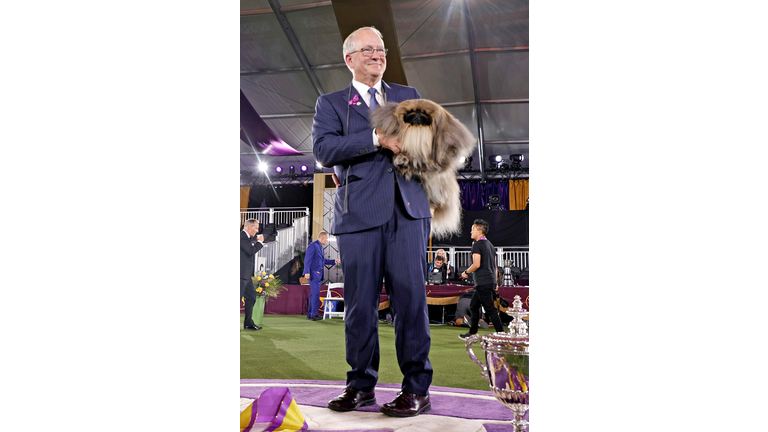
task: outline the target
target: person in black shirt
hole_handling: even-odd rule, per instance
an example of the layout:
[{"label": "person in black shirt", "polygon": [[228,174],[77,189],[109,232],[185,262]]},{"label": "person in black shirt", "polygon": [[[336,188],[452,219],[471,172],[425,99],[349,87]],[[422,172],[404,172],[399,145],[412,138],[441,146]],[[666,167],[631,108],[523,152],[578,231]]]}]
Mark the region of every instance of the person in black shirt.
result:
[{"label": "person in black shirt", "polygon": [[[494,303],[493,295],[497,284],[497,275],[496,255],[494,247],[486,237],[489,227],[488,223],[480,218],[473,221],[470,235],[474,242],[471,250],[473,263],[461,276],[464,280],[471,273],[475,273],[475,291],[470,304],[470,312],[472,317],[480,317],[480,307],[482,306],[490,317],[497,332],[503,332],[503,326]],[[465,340],[478,332],[479,320],[472,319],[472,323],[468,334],[459,335],[459,338]]]}]

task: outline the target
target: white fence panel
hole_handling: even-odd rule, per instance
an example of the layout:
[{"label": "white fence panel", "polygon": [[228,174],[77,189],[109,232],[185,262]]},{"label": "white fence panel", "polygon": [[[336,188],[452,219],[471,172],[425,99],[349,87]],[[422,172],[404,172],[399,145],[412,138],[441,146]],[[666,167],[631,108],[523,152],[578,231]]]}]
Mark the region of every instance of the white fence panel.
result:
[{"label": "white fence panel", "polygon": [[254,219],[258,220],[260,224],[273,224],[277,225],[286,224],[291,225],[295,219],[305,216],[309,216],[309,207],[287,207],[285,208],[261,208],[257,209],[253,208],[243,209],[240,210],[240,224],[243,225],[247,219]]},{"label": "white fence panel", "polygon": [[271,274],[293,259],[297,253],[305,251],[309,240],[309,216],[305,216],[293,219],[293,226],[277,230],[277,234],[276,241],[266,243],[256,256],[256,269],[259,271],[266,271]]}]

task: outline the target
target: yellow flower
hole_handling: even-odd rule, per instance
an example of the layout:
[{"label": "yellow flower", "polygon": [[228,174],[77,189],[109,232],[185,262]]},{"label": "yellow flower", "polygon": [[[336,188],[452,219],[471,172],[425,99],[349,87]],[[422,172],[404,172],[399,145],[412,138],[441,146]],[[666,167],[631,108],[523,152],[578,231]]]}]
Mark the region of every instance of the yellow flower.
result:
[{"label": "yellow flower", "polygon": [[264,271],[262,271],[262,275],[266,276],[266,272]]},{"label": "yellow flower", "polygon": [[260,281],[263,279],[260,277],[259,277],[256,279]]},{"label": "yellow flower", "polygon": [[269,275],[269,279],[274,279],[274,275]]},{"label": "yellow flower", "polygon": [[269,287],[269,283],[265,283],[265,287]]},{"label": "yellow flower", "polygon": [[260,287],[256,289],[256,292],[260,292],[258,293],[262,292],[262,288]]}]

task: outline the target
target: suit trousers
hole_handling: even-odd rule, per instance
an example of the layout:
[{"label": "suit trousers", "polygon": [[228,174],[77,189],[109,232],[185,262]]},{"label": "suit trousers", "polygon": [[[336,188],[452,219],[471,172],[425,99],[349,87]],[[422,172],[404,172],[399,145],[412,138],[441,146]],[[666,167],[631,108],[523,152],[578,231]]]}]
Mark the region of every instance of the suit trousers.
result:
[{"label": "suit trousers", "polygon": [[427,241],[430,230],[430,219],[413,219],[405,213],[404,206],[398,192],[391,219],[381,226],[358,232],[336,235],[344,278],[346,360],[352,369],[347,374],[347,386],[370,393],[377,383],[380,357],[378,331],[378,309],[383,280],[389,298],[394,320],[397,359],[403,377],[402,390],[425,396],[432,381],[433,369],[428,357],[431,342],[424,276],[426,271],[425,257]]},{"label": "suit trousers", "polygon": [[253,326],[255,325],[252,319],[252,314],[253,308],[255,304],[255,297],[247,294],[251,291],[255,292],[255,289],[253,285],[253,281],[250,279],[240,279],[241,287],[241,299],[245,296],[245,300],[244,313],[245,314],[244,321],[244,327]]},{"label": "suit trousers", "polygon": [[482,316],[480,312],[481,305],[490,317],[496,331],[503,332],[503,326],[497,310],[493,301],[493,293],[495,288],[495,284],[484,284],[475,287],[475,292],[470,302],[471,324],[469,333],[474,334],[478,333],[479,321]]},{"label": "suit trousers", "polygon": [[310,279],[309,283],[310,287],[310,293],[309,297],[308,306],[307,317],[311,318],[315,316],[318,316],[320,307],[320,300],[319,300],[321,285],[321,280],[319,277],[316,279],[311,278],[315,275],[310,275]]}]

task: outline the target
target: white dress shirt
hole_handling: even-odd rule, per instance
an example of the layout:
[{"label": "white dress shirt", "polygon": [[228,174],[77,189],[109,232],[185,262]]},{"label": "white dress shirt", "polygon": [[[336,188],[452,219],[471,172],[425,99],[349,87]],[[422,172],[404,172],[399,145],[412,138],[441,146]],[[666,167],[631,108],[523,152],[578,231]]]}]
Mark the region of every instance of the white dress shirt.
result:
[{"label": "white dress shirt", "polygon": [[[371,96],[369,92],[370,87],[364,84],[354,80],[353,79],[352,84],[361,96],[364,102],[370,107],[370,100]],[[384,101],[382,91],[382,84],[381,79],[372,87],[376,89],[376,99],[380,107]],[[377,136],[375,130],[373,130],[372,139],[373,137],[373,144],[376,148],[380,147]]]}]

